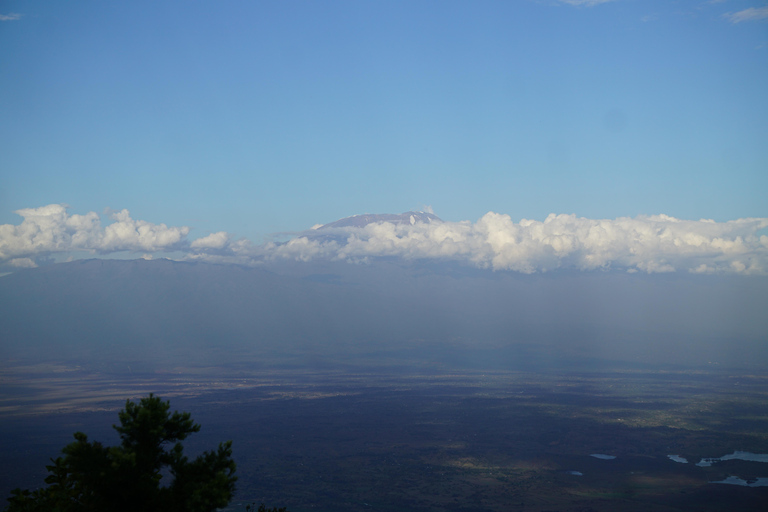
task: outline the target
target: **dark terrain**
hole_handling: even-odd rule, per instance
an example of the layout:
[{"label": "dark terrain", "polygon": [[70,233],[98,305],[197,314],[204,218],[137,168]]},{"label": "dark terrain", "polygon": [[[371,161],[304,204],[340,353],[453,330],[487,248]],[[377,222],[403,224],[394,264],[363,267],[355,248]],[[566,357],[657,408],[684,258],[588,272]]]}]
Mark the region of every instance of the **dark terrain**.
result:
[{"label": "dark terrain", "polygon": [[[193,454],[231,438],[240,478],[232,511],[252,502],[288,507],[292,511],[463,511],[764,510],[768,489],[711,483],[732,476],[748,479],[768,476],[768,463],[727,460],[702,468],[694,464],[704,457],[721,457],[738,450],[768,455],[768,280],[758,277],[617,274],[609,272],[524,275],[466,268],[459,265],[382,261],[370,265],[277,263],[261,268],[158,261],[88,260],[21,271],[0,278],[0,492],[7,496],[13,487],[34,488],[43,484],[45,466],[79,430],[109,445],[118,440],[111,428],[126,401],[155,393],[171,401],[172,408],[189,412],[204,428],[184,443]],[[687,457],[689,464],[674,463],[667,455]],[[603,461],[589,454],[609,454],[617,458]]]},{"label": "dark terrain", "polygon": [[[233,439],[240,480],[231,510],[241,510],[252,501],[289,507],[291,511],[420,510],[562,510],[762,510],[768,497],[768,487],[753,488],[711,483],[733,475],[745,478],[768,476],[768,463],[727,460],[706,468],[693,465],[702,458],[723,456],[737,450],[768,454],[768,374],[736,375],[718,371],[682,372],[620,370],[597,373],[565,372],[500,372],[446,371],[404,367],[395,372],[329,371],[253,371],[244,367],[181,369],[149,375],[113,375],[60,366],[57,373],[36,376],[35,369],[5,371],[1,432],[3,460],[0,482],[6,495],[15,486],[35,487],[43,482],[45,464],[79,429],[110,445],[117,439],[110,428],[124,402],[121,397],[140,397],[153,390],[170,399],[173,409],[190,411],[204,429],[185,443],[192,453],[215,446],[220,441]],[[670,453],[688,458],[689,464],[679,464],[666,458]],[[592,453],[614,455],[614,461],[589,457]]]}]

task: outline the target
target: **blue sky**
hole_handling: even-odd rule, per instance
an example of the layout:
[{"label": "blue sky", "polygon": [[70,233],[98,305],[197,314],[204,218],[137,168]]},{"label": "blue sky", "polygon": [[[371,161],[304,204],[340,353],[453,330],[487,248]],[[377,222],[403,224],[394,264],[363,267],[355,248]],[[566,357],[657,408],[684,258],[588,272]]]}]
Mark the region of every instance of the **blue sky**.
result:
[{"label": "blue sky", "polygon": [[270,233],[298,230],[358,213],[398,212],[430,206],[443,220],[477,220],[490,211],[541,221],[552,212],[597,219],[660,214],[686,219],[710,218],[719,221],[768,215],[768,2],[670,0],[452,2],[448,1],[252,2],[77,2],[1,0],[0,16],[0,224],[20,224],[14,210],[66,203],[73,214],[128,209],[134,219],[191,228],[191,239],[222,231],[257,242]]}]

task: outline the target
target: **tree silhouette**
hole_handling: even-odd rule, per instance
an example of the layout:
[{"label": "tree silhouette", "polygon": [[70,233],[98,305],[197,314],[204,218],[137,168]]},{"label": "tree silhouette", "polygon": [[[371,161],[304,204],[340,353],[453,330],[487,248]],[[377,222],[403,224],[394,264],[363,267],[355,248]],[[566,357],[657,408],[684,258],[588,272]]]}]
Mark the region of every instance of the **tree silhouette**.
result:
[{"label": "tree silhouette", "polygon": [[[193,422],[189,413],[169,412],[170,404],[151,394],[137,403],[127,401],[124,410],[119,413],[120,426],[114,425],[122,440],[118,446],[106,447],[97,442],[89,442],[86,435],[81,432],[74,433],[75,441],[63,448],[62,454],[46,467],[49,473],[45,480],[49,487],[33,491],[14,489],[5,512],[100,512],[104,511],[127,512],[210,512],[228,504],[234,491],[236,465],[232,459],[231,441],[220,443],[217,450],[205,452],[191,461],[183,454],[182,441],[200,429],[200,425]],[[160,484],[165,475],[173,476],[173,480],[165,486]]]}]

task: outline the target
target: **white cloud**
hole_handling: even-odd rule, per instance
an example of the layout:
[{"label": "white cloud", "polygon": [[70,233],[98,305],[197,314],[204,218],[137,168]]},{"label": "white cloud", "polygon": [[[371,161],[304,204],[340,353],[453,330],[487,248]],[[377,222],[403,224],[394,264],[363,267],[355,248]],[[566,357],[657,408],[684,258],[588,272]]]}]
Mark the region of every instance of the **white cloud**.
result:
[{"label": "white cloud", "polygon": [[0,14],[0,21],[13,21],[18,20],[20,19],[22,15],[18,13],[10,13],[6,14]]},{"label": "white cloud", "polygon": [[144,221],[136,221],[131,218],[128,210],[124,209],[114,213],[110,216],[115,222],[105,227],[96,241],[95,249],[101,252],[134,251],[153,251],[172,250],[179,248],[180,244],[189,232],[190,227],[168,227],[164,224],[154,224]]},{"label": "white cloud", "polygon": [[756,21],[768,19],[768,7],[760,7],[756,8],[752,7],[740,11],[723,14],[723,16],[731,22],[735,24],[746,21]]},{"label": "white cloud", "polygon": [[189,227],[169,227],[164,224],[157,224],[131,219],[128,210],[113,213],[111,217],[114,222],[102,228],[100,216],[93,211],[83,215],[68,215],[65,205],[54,204],[43,207],[22,209],[15,212],[23,218],[21,224],[15,226],[10,224],[0,225],[0,261],[30,258],[56,253],[75,251],[87,251],[105,253],[122,251],[149,252],[173,250],[183,248],[183,242],[189,231]]},{"label": "white cloud", "polygon": [[689,221],[662,215],[612,219],[589,219],[568,215],[550,215],[544,221],[522,220],[517,224],[507,215],[490,212],[473,224],[469,222],[416,223],[412,225],[383,222],[370,224],[361,228],[345,228],[336,230],[328,237],[316,236],[317,232],[297,237],[284,244],[269,244],[259,247],[242,248],[238,256],[268,259],[283,258],[305,261],[320,259],[363,261],[378,257],[400,257],[408,259],[447,259],[463,261],[480,267],[529,273],[565,268],[586,270],[607,269],[653,273],[674,271],[760,273],[768,273],[768,237],[756,235],[758,231],[768,226],[768,219],[743,219],[720,223],[709,220]]},{"label": "white cloud", "polygon": [[16,258],[9,261],[8,265],[12,267],[23,268],[34,268],[38,266],[35,261],[30,258]]},{"label": "white cloud", "polygon": [[768,218],[748,218],[724,222],[683,220],[663,215],[594,219],[552,214],[542,221],[523,219],[515,223],[508,215],[490,212],[475,222],[422,222],[408,223],[374,222],[361,227],[328,228],[309,230],[283,243],[269,242],[258,246],[245,239],[235,240],[226,232],[216,232],[191,242],[187,240],[189,227],[173,227],[132,219],[127,210],[111,213],[112,223],[102,227],[100,216],[94,212],[83,215],[69,215],[64,204],[16,211],[24,220],[18,225],[0,225],[0,263],[18,267],[33,267],[37,260],[58,252],[87,251],[103,254],[126,251],[148,254],[160,251],[181,251],[185,258],[224,263],[258,264],[281,259],[300,261],[327,260],[361,262],[383,257],[431,260],[453,260],[483,268],[530,273],[561,269],[637,271],[650,273],[669,272],[768,274],[768,236],[759,232],[768,226]]},{"label": "white cloud", "polygon": [[194,249],[221,249],[226,246],[230,238],[229,234],[223,231],[221,232],[213,233],[205,237],[200,238],[191,242],[190,247]]}]

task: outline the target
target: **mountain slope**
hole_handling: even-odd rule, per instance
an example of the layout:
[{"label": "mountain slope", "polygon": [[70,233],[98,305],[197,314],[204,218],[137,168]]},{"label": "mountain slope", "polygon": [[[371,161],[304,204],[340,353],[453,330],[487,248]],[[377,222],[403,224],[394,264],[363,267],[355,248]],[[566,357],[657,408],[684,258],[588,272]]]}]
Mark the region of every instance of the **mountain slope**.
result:
[{"label": "mountain slope", "polygon": [[443,222],[440,218],[431,213],[418,211],[420,212],[409,211],[399,214],[362,214],[344,218],[321,226],[317,229],[327,229],[353,227],[363,227],[372,223],[383,222],[387,222],[395,224],[403,224],[412,225],[418,222],[426,223]]}]

